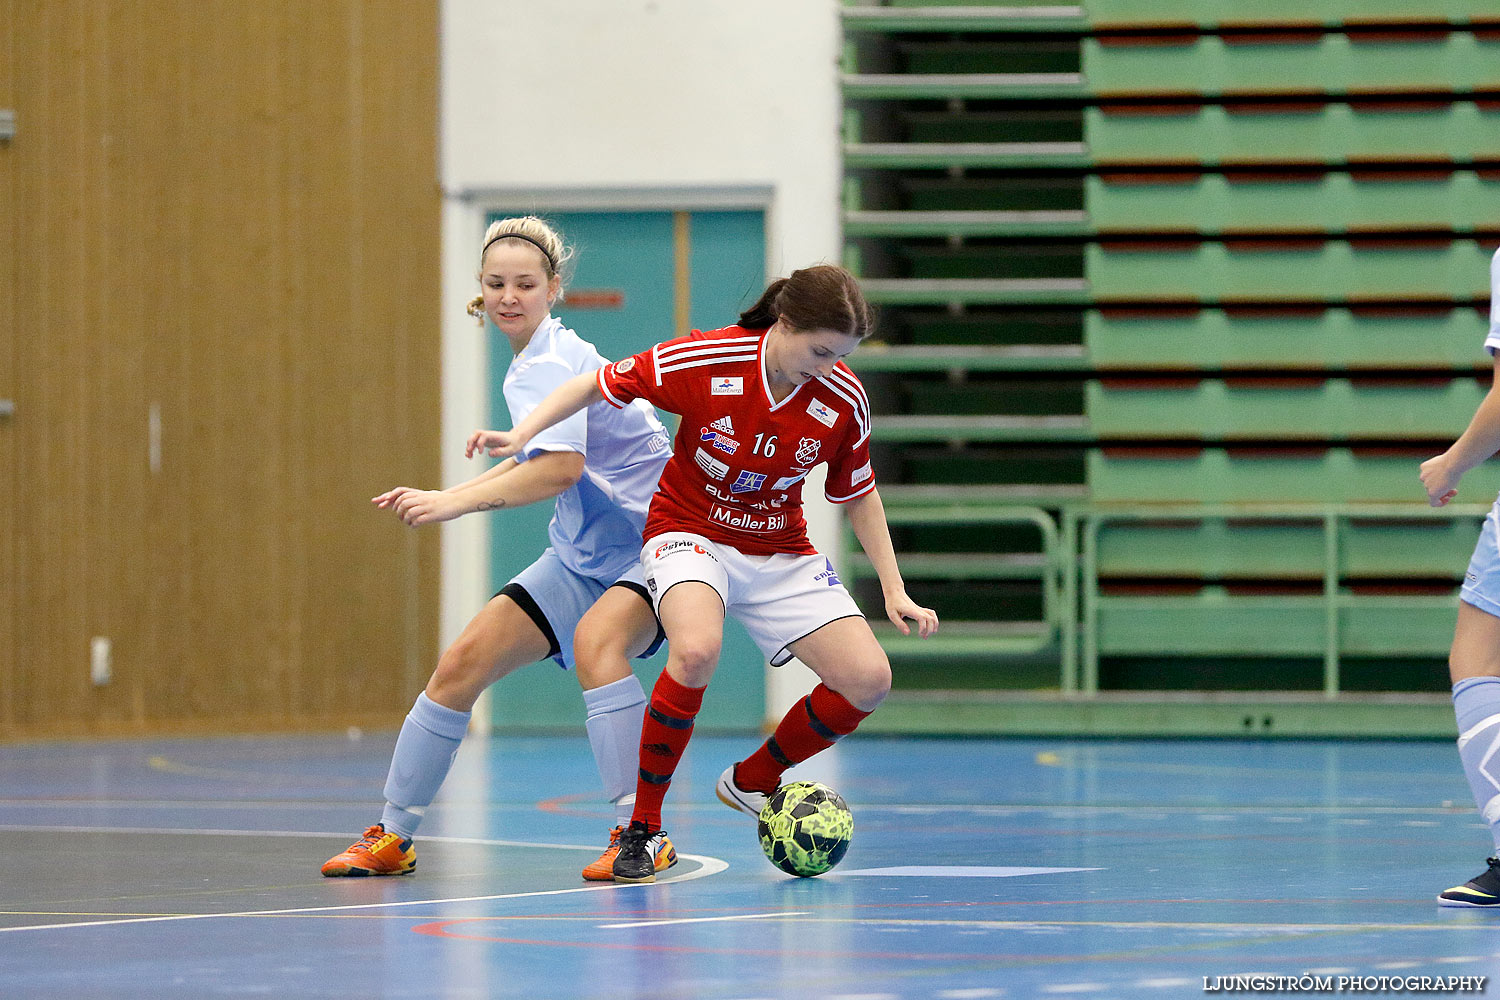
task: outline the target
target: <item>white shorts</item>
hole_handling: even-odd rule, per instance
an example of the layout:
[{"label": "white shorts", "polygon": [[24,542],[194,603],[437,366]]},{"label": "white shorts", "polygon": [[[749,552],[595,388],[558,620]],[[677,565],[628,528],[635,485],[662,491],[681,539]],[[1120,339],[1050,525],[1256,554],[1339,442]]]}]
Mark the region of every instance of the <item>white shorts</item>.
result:
[{"label": "white shorts", "polygon": [[862,615],[829,561],[821,555],[751,555],[687,532],[667,532],[649,539],[641,552],[641,564],[654,608],[659,609],[660,599],[676,584],[690,581],[708,584],[719,594],[727,613],[740,622],[772,665],[781,666],[793,657],[786,647],[833,621]]},{"label": "white shorts", "polygon": [[1496,503],[1486,517],[1461,588],[1461,600],[1500,618],[1500,538],[1497,532],[1497,519],[1500,515],[1500,502]]}]

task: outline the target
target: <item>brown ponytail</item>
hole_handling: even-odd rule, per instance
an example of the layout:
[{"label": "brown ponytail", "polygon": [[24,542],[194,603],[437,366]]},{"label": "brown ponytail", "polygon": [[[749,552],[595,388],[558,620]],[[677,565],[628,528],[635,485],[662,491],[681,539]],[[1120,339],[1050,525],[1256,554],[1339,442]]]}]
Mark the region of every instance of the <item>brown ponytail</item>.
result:
[{"label": "brown ponytail", "polygon": [[843,267],[823,264],[797,270],[788,277],[775,280],[765,290],[755,304],[741,314],[739,325],[748,329],[767,328],[779,320],[796,331],[829,330],[863,339],[873,330],[873,314],[853,275]]}]

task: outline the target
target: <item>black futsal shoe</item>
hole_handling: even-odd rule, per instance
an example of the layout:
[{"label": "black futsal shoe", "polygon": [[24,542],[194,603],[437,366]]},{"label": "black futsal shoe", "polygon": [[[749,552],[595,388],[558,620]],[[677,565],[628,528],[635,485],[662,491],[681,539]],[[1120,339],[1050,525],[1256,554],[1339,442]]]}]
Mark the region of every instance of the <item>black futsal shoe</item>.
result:
[{"label": "black futsal shoe", "polygon": [[613,881],[617,883],[650,883],[655,881],[657,868],[653,856],[654,841],[665,838],[664,830],[652,831],[640,820],[632,822],[620,835],[618,840],[619,850],[614,860],[612,872]]},{"label": "black futsal shoe", "polygon": [[1487,859],[1487,870],[1466,883],[1449,889],[1441,893],[1436,897],[1440,905],[1454,907],[1490,907],[1500,905],[1500,858],[1492,857]]}]

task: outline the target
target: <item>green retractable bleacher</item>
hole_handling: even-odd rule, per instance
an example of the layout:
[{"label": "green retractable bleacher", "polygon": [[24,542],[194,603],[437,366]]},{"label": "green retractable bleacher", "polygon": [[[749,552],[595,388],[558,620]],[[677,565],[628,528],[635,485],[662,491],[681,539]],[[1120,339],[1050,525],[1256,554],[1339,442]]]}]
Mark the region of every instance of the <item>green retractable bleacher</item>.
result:
[{"label": "green retractable bleacher", "polygon": [[[1101,0],[1080,5],[851,3],[844,10],[844,256],[882,313],[875,339],[852,360],[880,410],[873,439],[898,547],[914,592],[943,611],[953,643],[924,649],[884,635],[898,668],[892,725],[937,726],[944,713],[977,729],[1026,730],[1029,709],[1050,699],[1077,707],[1072,715],[1030,711],[1055,725],[1060,718],[1080,731],[1138,731],[1141,692],[1171,691],[1187,722],[1172,732],[1237,726],[1246,691],[1268,703],[1308,695],[1328,702],[1320,714],[1245,712],[1259,731],[1445,732],[1452,719],[1439,704],[1457,581],[1500,476],[1483,468],[1470,475],[1460,507],[1430,512],[1415,471],[1461,431],[1489,384],[1483,350],[1490,255],[1500,245],[1500,16],[1477,3]],[[856,558],[854,577],[870,600],[868,567]]]}]

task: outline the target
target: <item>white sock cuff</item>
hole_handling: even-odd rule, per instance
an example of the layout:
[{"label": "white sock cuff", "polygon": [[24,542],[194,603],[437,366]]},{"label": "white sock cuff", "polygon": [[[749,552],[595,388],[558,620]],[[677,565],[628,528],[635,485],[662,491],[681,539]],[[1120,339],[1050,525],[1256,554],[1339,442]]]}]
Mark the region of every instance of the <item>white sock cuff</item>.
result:
[{"label": "white sock cuff", "polygon": [[644,706],[646,698],[643,688],[638,678],[633,673],[626,677],[594,689],[582,691],[588,716],[593,717],[617,711]]},{"label": "white sock cuff", "polygon": [[465,737],[471,716],[471,712],[462,712],[445,707],[431,700],[423,691],[418,697],[408,716],[411,721],[437,736],[454,741],[460,741]]}]

